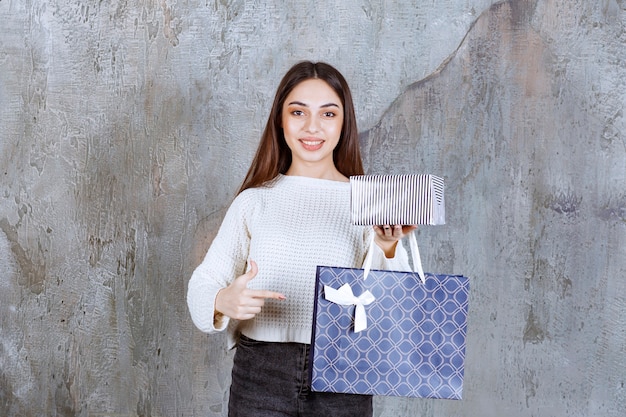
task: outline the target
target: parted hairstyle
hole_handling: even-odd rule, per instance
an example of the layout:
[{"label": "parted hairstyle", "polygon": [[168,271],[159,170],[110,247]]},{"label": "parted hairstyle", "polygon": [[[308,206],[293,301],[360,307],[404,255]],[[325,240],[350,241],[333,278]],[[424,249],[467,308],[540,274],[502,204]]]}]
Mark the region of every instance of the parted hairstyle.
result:
[{"label": "parted hairstyle", "polygon": [[319,79],[325,81],[335,92],[340,98],[344,111],[344,116],[340,139],[333,153],[333,159],[336,169],[346,177],[363,174],[363,168],[359,144],[354,107],[351,93],[348,84],[340,72],[327,63],[304,61],[293,66],[285,75],[278,86],[268,120],[255,155],[250,167],[238,193],[250,188],[257,187],[275,178],[279,174],[284,174],[290,167],[292,160],[291,152],[285,140],[282,125],[282,112],[284,103],[288,95],[299,83],[311,79]]}]

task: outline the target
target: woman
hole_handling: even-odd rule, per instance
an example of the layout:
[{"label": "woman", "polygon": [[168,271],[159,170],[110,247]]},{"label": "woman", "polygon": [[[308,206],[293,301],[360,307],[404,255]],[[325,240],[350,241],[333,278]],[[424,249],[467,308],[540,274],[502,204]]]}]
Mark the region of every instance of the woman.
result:
[{"label": "woman", "polygon": [[290,69],[281,81],[258,149],[245,179],[201,265],[194,272],[189,283],[187,301],[193,321],[200,330],[210,333],[228,329],[230,347],[236,345],[229,404],[229,416],[372,416],[372,401],[370,396],[310,392],[308,378],[308,356],[311,337],[316,267],[320,265],[348,267],[361,267],[374,238],[373,268],[410,270],[406,252],[397,241],[414,228],[410,226],[376,226],[372,228],[352,225],[350,219],[350,193],[349,176],[363,174],[354,109],[349,88],[343,76],[333,67],[324,63],[301,62]]}]

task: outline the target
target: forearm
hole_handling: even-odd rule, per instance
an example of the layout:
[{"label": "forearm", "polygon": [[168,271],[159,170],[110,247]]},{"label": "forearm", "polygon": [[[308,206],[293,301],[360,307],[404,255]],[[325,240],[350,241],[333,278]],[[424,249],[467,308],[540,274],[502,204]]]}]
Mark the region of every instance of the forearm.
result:
[{"label": "forearm", "polygon": [[214,333],[225,329],[228,323],[228,318],[219,313],[215,309],[215,299],[221,287],[205,277],[205,272],[202,268],[198,268],[191,277],[188,288],[187,297],[188,308],[193,322],[197,328],[206,333]]}]

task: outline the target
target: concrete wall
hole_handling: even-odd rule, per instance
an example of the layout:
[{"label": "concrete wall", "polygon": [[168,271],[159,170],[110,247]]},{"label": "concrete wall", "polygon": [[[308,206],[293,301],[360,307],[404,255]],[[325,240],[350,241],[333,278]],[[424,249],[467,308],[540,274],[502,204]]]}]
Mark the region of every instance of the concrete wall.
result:
[{"label": "concrete wall", "polygon": [[0,416],[223,416],[232,353],[226,352],[223,335],[205,336],[192,326],[185,305],[186,282],[210,243],[253,154],[277,83],[288,66],[302,59],[328,60],[344,72],[354,91],[366,165],[371,172],[428,172],[446,177],[447,226],[419,228],[423,262],[431,271],[462,273],[472,278],[464,401],[375,398],[375,416],[623,416],[626,412],[626,141],[626,3],[622,0],[464,0],[371,2],[367,0],[277,1],[210,0],[72,1],[0,0],[0,353]]}]

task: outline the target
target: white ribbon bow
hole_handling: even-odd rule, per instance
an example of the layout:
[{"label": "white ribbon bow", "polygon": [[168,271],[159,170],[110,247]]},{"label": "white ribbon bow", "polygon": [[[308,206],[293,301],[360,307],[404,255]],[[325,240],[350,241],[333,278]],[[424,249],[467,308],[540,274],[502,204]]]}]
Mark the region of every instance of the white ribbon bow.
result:
[{"label": "white ribbon bow", "polygon": [[354,331],[359,332],[367,328],[367,316],[365,310],[365,305],[368,305],[375,301],[375,297],[367,290],[358,297],[354,296],[351,286],[347,283],[343,284],[338,290],[326,285],[324,287],[325,299],[331,302],[341,305],[355,305]]}]

